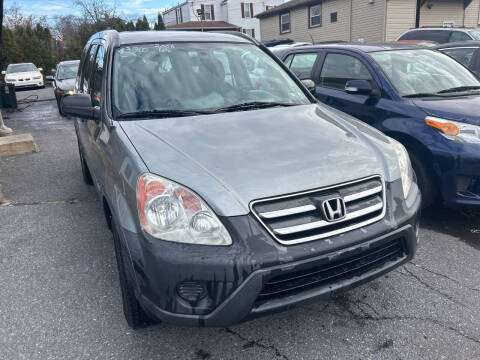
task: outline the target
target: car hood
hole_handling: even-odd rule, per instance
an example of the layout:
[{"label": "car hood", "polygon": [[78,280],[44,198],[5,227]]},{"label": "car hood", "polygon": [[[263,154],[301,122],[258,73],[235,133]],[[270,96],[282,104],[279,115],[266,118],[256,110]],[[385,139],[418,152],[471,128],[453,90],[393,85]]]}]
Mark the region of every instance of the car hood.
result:
[{"label": "car hood", "polygon": [[6,74],[6,77],[11,78],[16,78],[14,79],[23,78],[30,78],[36,76],[42,76],[42,74],[38,71],[30,71],[32,72],[28,72],[10,73]]},{"label": "car hood", "polygon": [[248,206],[252,200],[327,186],[378,174],[389,182],[400,177],[395,153],[387,138],[376,130],[344,114],[323,105],[310,104],[298,106],[189,117],[119,122],[150,171],[179,183],[195,191],[220,215],[227,216],[243,215],[249,212]]},{"label": "car hood", "polygon": [[56,85],[59,89],[64,90],[73,90],[74,88],[76,79],[74,78],[71,79],[57,80],[56,81]]},{"label": "car hood", "polygon": [[412,100],[416,106],[431,116],[478,125],[480,125],[480,114],[478,110],[480,107],[480,95],[472,95],[470,96],[466,96],[450,98],[418,99]]}]

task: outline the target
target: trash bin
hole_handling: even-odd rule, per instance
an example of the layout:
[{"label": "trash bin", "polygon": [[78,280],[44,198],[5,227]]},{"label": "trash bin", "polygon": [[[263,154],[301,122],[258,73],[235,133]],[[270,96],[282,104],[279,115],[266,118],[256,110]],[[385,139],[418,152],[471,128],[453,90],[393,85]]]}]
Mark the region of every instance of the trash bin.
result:
[{"label": "trash bin", "polygon": [[9,108],[16,109],[17,107],[17,101],[14,84],[11,84],[3,82],[1,83],[0,84],[0,107],[5,108]]}]

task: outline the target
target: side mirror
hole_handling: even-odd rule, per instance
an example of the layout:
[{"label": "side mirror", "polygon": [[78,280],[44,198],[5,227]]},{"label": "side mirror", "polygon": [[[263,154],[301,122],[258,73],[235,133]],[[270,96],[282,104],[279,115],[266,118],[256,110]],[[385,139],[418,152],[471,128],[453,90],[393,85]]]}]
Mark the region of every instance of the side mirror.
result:
[{"label": "side mirror", "polygon": [[345,91],[350,94],[354,94],[371,95],[373,91],[373,89],[370,83],[366,80],[351,80],[346,83],[345,87]]},{"label": "side mirror", "polygon": [[41,73],[43,70],[43,68],[38,68],[38,69]]},{"label": "side mirror", "polygon": [[6,74],[6,71],[2,71],[1,74],[4,75]]},{"label": "side mirror", "polygon": [[51,73],[54,74],[55,74],[56,70],[57,69],[51,69]]},{"label": "side mirror", "polygon": [[65,114],[70,116],[77,117],[85,119],[94,119],[96,113],[92,105],[90,96],[87,94],[77,94],[79,93],[63,97],[62,102],[62,109]]},{"label": "side mirror", "polygon": [[302,84],[311,92],[315,90],[315,82],[313,80],[309,79],[303,79],[305,80],[301,80]]},{"label": "side mirror", "polygon": [[49,75],[44,78],[48,81],[54,81],[54,77],[51,75]]}]

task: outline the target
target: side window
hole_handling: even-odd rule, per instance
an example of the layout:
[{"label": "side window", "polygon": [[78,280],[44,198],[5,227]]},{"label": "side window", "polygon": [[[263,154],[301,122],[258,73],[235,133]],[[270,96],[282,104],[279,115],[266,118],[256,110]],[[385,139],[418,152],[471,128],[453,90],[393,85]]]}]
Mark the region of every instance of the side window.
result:
[{"label": "side window", "polygon": [[90,76],[94,61],[97,47],[97,44],[93,44],[95,45],[92,45],[88,54],[85,61],[81,77],[81,83],[80,88],[83,93],[89,93],[90,87]]},{"label": "side window", "polygon": [[284,61],[285,65],[290,68],[291,62],[294,56],[294,54],[289,54]]},{"label": "side window", "polygon": [[311,77],[313,67],[318,56],[317,54],[306,53],[304,54],[295,54],[291,63],[289,67],[300,79],[307,79]]},{"label": "side window", "polygon": [[468,41],[473,39],[469,36],[469,35],[464,32],[460,31],[453,31],[450,36],[449,42]]},{"label": "side window", "polygon": [[450,49],[440,49],[442,52],[452,57],[457,61],[463,65],[467,67],[470,65],[474,54],[475,54],[476,48],[452,48]]},{"label": "side window", "polygon": [[352,56],[343,54],[334,53],[330,53],[326,56],[320,76],[320,86],[328,87],[343,90],[345,89],[345,84],[351,80],[366,80],[371,82],[372,78],[370,73],[364,64],[358,59]]},{"label": "side window", "polygon": [[90,91],[92,102],[92,106],[96,107],[101,105],[102,89],[103,70],[104,62],[104,47],[99,45],[98,49],[92,71],[91,80],[91,87]]}]

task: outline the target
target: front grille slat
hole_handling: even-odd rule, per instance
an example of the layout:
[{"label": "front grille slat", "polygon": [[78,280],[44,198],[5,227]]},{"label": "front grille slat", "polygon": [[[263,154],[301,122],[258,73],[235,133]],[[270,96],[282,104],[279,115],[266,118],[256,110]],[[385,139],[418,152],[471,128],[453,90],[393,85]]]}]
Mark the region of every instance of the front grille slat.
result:
[{"label": "front grille slat", "polygon": [[259,213],[260,217],[267,219],[271,219],[276,218],[287,216],[304,213],[316,210],[316,207],[312,205],[305,205],[303,206],[302,206],[273,211]]},{"label": "front grille slat", "polygon": [[[328,187],[277,197],[253,201],[250,206],[252,212],[272,236],[276,240],[284,245],[295,244],[330,237],[371,224],[381,219],[385,214],[385,186],[381,177],[377,175],[370,177]],[[326,200],[339,197],[345,204],[345,216],[333,220],[325,218],[322,203]]]},{"label": "front grille slat", "polygon": [[[274,229],[274,232],[281,235],[286,235],[300,232],[315,229],[321,228],[332,225],[332,222],[329,222],[322,220],[314,222],[283,228]],[[348,213],[345,218],[340,220],[336,222],[337,224],[343,222],[351,220],[377,211],[383,208],[383,201],[372,206],[356,211]]]},{"label": "front grille slat", "polygon": [[306,269],[294,270],[286,274],[282,274],[271,278],[266,281],[257,299],[257,304],[284,296],[301,292],[308,289],[331,285],[336,282],[359,276],[373,269],[378,268],[389,262],[399,262],[407,256],[405,249],[403,238],[399,238],[381,245],[365,250],[359,254],[350,256],[332,263],[328,263],[311,267]]},{"label": "front grille slat", "polygon": [[349,195],[344,196],[344,200],[346,203],[354,201],[359,199],[368,197],[372,195],[377,194],[382,192],[382,186],[377,186],[377,187],[367,190],[358,193],[354,193]]}]

